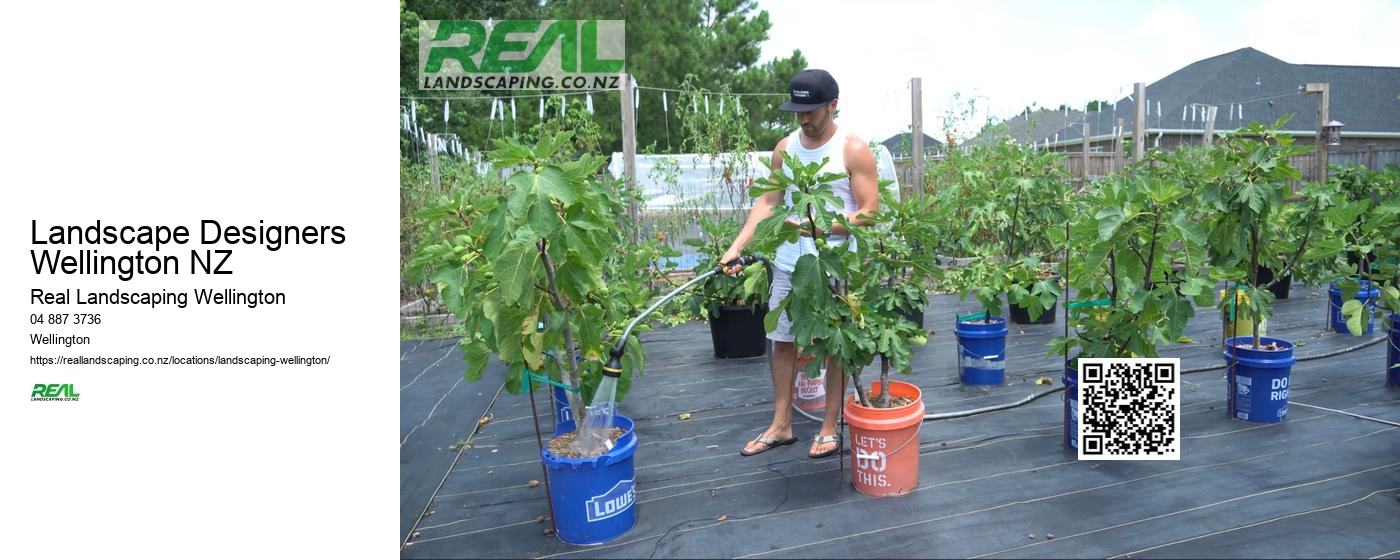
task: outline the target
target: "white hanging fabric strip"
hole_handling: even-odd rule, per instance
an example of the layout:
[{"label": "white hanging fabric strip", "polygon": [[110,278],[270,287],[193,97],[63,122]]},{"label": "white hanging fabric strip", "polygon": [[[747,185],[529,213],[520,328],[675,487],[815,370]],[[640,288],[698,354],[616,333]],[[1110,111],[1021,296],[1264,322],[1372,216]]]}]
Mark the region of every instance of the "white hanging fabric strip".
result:
[{"label": "white hanging fabric strip", "polygon": [[692,97],[692,113],[698,113],[698,94]]},{"label": "white hanging fabric strip", "polygon": [[416,100],[412,100],[410,105],[410,109],[411,121],[416,124]]},{"label": "white hanging fabric strip", "polygon": [[629,76],[628,80],[631,85],[632,94],[634,105],[634,110],[639,109],[639,88],[637,82]]},{"label": "white hanging fabric strip", "polygon": [[719,112],[721,115],[724,113],[725,103],[725,98],[722,94],[720,97]]},{"label": "white hanging fabric strip", "polygon": [[663,108],[663,112],[667,112],[668,111],[668,107],[667,96],[666,92],[663,90],[662,94]]},{"label": "white hanging fabric strip", "polygon": [[1186,120],[1186,116],[1187,106],[1183,105],[1183,111],[1181,119],[1184,123]]},{"label": "white hanging fabric strip", "polygon": [[450,100],[444,100],[444,123],[450,122]]},{"label": "white hanging fabric strip", "polygon": [[543,96],[539,100],[539,120],[543,121],[544,117],[544,112],[545,102]]},{"label": "white hanging fabric strip", "polygon": [[709,97],[710,96],[706,95],[704,100],[705,102],[705,111],[707,115],[710,114],[710,106]]},{"label": "white hanging fabric strip", "polygon": [[593,109],[593,101],[591,96],[591,92],[586,92],[585,94],[586,108],[589,114],[593,114],[594,110]]},{"label": "white hanging fabric strip", "polygon": [[496,103],[494,99],[490,102],[490,106],[488,118],[489,121],[495,121],[496,111]]},{"label": "white hanging fabric strip", "polygon": [[516,107],[516,100],[513,96],[510,100],[511,106],[511,119],[513,122],[517,120]]}]

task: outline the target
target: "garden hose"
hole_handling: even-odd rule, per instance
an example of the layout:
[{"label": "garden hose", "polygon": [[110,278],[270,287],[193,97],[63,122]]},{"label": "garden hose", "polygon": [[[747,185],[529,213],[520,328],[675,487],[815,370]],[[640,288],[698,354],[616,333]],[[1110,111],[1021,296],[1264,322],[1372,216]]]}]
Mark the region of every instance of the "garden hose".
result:
[{"label": "garden hose", "polygon": [[614,377],[620,376],[622,367],[620,361],[624,351],[627,339],[635,326],[661,306],[692,286],[716,274],[723,274],[725,270],[735,265],[743,267],[761,261],[769,271],[769,277],[771,282],[771,264],[767,258],[758,254],[752,254],[728,263],[723,263],[687,282],[659,299],[628,324],[619,340],[611,349],[608,362],[603,366],[604,374]]},{"label": "garden hose", "polygon": [[[974,409],[941,413],[931,413],[924,416],[924,421],[959,418],[1014,408],[1027,404],[1042,397],[1064,390],[1065,386],[1062,385],[1029,395],[1015,402]],[[1296,361],[1305,361],[1333,357],[1368,347],[1386,340],[1383,336],[1349,347],[1316,355],[1297,357]],[[1181,375],[1215,370],[1224,368],[1227,364],[1223,364],[1212,366],[1204,366],[1181,370]],[[810,420],[821,423],[822,419],[814,416],[793,404],[793,409],[800,414]],[[1047,373],[1055,373],[1059,370],[1051,370],[1032,373],[1032,376]]]}]

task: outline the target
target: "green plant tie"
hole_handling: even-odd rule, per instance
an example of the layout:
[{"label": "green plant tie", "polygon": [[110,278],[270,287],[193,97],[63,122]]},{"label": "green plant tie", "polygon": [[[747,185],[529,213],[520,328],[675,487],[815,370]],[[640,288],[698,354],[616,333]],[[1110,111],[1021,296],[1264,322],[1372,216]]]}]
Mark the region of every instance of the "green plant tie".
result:
[{"label": "green plant tie", "polygon": [[525,376],[527,381],[532,382],[526,384],[526,392],[531,392],[533,389],[533,381],[538,381],[561,388],[567,391],[575,392],[579,392],[579,389],[566,385],[561,382],[555,381],[550,379],[546,376],[536,374],[526,369]]},{"label": "green plant tie", "polygon": [[1072,309],[1100,307],[1106,307],[1111,305],[1111,300],[1107,298],[1080,302],[1071,302],[1066,305],[1066,309]]}]

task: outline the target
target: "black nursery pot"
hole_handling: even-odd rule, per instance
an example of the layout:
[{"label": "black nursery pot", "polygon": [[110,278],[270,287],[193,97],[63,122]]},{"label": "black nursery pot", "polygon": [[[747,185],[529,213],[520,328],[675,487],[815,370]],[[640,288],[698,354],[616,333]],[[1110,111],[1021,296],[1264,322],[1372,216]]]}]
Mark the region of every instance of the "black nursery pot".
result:
[{"label": "black nursery pot", "polygon": [[[1028,310],[1012,301],[1008,306],[1009,310],[1008,314],[1011,322],[1018,324],[1050,324],[1054,323],[1058,305],[1057,303],[1052,303],[1051,307],[1045,310],[1036,321],[1031,321]],[[1053,277],[1058,281],[1059,275]]]},{"label": "black nursery pot", "polygon": [[924,314],[922,310],[916,310],[901,308],[895,308],[898,313],[917,325],[920,329],[924,328]]},{"label": "black nursery pot", "polygon": [[[1272,292],[1276,299],[1288,299],[1291,283],[1291,275],[1281,279],[1275,284],[1268,289]],[[1265,267],[1257,267],[1256,272],[1255,281],[1258,286],[1266,285],[1274,280],[1274,276],[1273,271]]]},{"label": "black nursery pot", "polygon": [[1056,303],[1042,313],[1038,319],[1034,321],[1030,320],[1029,313],[1025,308],[1014,303],[1009,306],[1009,316],[1012,322],[1018,324],[1050,324],[1054,323],[1058,305]]},{"label": "black nursery pot", "polygon": [[768,347],[764,322],[767,311],[767,306],[761,306],[756,310],[748,306],[736,305],[721,307],[718,315],[711,317],[711,332],[715,356],[722,359],[755,357],[765,355]]}]

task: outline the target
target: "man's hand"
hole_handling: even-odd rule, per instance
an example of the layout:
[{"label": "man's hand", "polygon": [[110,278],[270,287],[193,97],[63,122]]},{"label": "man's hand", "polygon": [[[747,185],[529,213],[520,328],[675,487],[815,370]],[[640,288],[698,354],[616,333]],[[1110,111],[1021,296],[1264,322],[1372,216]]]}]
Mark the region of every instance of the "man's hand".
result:
[{"label": "man's hand", "polygon": [[742,256],[739,250],[731,248],[721,257],[720,263],[724,268],[723,273],[727,275],[737,274],[743,270],[743,266],[736,263]]}]

